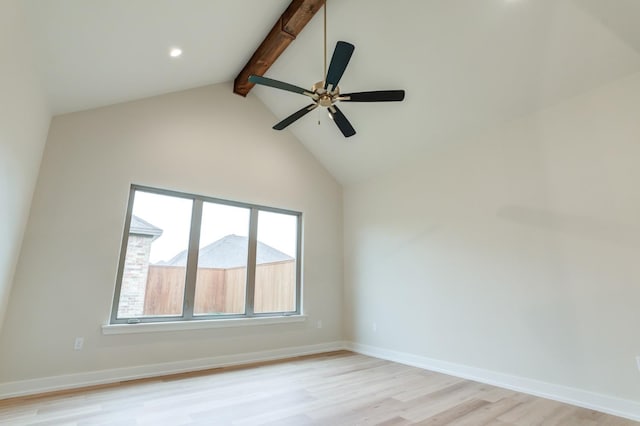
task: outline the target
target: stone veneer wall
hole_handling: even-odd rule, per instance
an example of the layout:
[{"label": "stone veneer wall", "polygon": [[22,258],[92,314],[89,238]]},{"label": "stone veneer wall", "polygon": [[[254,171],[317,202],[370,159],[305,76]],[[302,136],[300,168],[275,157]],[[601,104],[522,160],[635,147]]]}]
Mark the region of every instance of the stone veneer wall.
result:
[{"label": "stone veneer wall", "polygon": [[126,256],[121,288],[120,301],[118,308],[118,317],[123,318],[143,316],[146,286],[149,266],[149,258],[153,236],[145,235],[130,234],[128,240]]}]

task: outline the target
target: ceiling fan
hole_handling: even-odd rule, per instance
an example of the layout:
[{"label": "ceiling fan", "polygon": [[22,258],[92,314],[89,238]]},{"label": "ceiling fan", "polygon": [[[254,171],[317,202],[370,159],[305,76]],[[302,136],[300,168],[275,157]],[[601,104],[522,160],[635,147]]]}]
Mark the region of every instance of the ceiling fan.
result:
[{"label": "ceiling fan", "polygon": [[353,53],[355,48],[353,44],[343,41],[338,41],[331,60],[328,70],[326,68],[326,1],[324,7],[324,39],[325,79],[313,85],[311,90],[276,80],[256,75],[250,75],[248,79],[251,83],[262,85],[303,95],[309,97],[313,102],[294,113],[272,127],[276,130],[282,130],[310,112],[320,107],[327,108],[329,115],[345,137],[353,136],[357,132],[336,104],[340,102],[379,102],[402,101],[405,95],[405,90],[387,90],[360,92],[341,94],[338,84],[344,73]]}]

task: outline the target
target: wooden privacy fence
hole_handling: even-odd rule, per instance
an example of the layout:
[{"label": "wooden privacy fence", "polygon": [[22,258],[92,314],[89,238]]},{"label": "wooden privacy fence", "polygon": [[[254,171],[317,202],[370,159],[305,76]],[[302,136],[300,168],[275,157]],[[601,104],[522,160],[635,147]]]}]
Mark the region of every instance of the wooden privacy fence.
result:
[{"label": "wooden privacy fence", "polygon": [[[194,314],[225,314],[244,313],[246,278],[246,267],[224,269],[214,268],[198,268],[196,284]],[[286,312],[295,310],[295,259],[279,262],[260,264],[256,266],[256,280],[254,300],[254,309],[255,313],[268,312]],[[149,269],[144,302],[143,316],[180,315],[182,312],[186,267],[150,265]]]}]

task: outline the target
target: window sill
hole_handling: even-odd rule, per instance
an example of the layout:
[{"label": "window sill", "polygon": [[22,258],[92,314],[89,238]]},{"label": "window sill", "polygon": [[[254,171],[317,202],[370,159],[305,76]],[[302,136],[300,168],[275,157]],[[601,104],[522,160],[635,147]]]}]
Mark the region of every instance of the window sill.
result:
[{"label": "window sill", "polygon": [[108,324],[102,325],[102,335],[125,334],[161,332],[191,330],[234,327],[253,326],[302,322],[306,321],[307,315],[292,315],[290,316],[260,317],[246,318],[237,318],[206,320],[180,321],[131,324]]}]

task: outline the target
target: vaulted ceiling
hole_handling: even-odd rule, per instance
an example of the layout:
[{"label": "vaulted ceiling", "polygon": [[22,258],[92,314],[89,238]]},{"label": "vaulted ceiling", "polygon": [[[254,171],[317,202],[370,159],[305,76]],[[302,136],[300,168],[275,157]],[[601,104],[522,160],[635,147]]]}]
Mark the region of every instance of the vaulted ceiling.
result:
[{"label": "vaulted ceiling", "polygon": [[[348,183],[363,180],[429,152],[442,144],[535,111],[640,70],[640,1],[630,0],[328,0],[328,37],[331,50],[337,40],[347,40],[357,47],[340,85],[344,92],[402,88],[408,92],[404,103],[382,104],[345,104],[341,107],[359,133],[345,140],[323,111],[313,112],[288,128],[341,182]],[[248,3],[228,0],[114,0],[94,3],[83,0],[25,0],[24,4],[43,81],[54,112],[58,114],[209,84],[232,81],[286,7],[290,0],[255,0]],[[318,14],[265,75],[307,88],[322,78],[322,14]],[[256,86],[249,96],[258,96],[278,121],[308,103],[303,96]],[[167,50],[176,44],[184,50],[182,58],[169,59]]]}]

